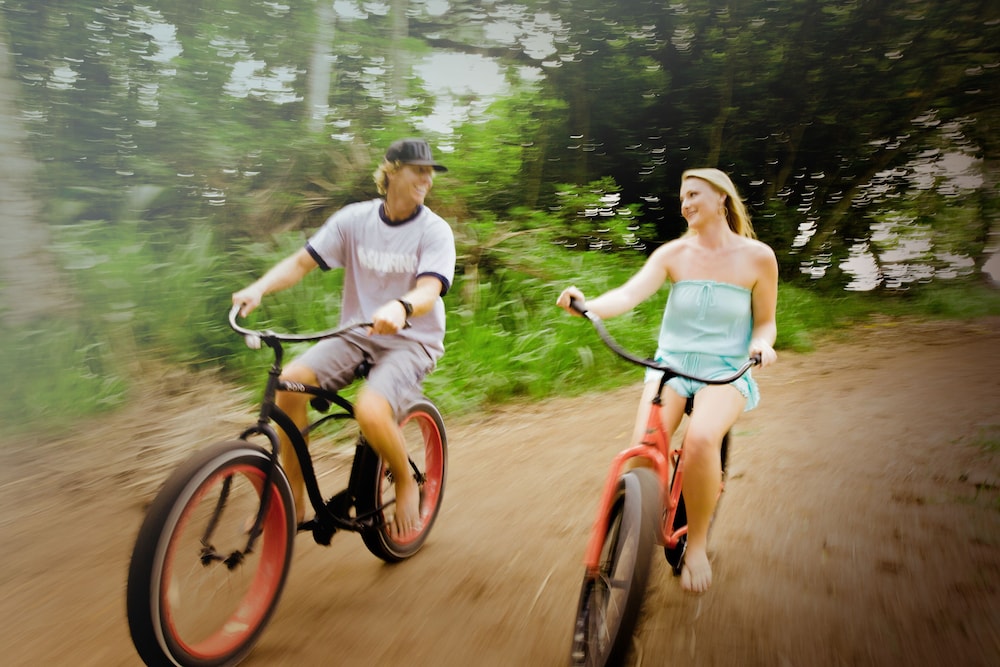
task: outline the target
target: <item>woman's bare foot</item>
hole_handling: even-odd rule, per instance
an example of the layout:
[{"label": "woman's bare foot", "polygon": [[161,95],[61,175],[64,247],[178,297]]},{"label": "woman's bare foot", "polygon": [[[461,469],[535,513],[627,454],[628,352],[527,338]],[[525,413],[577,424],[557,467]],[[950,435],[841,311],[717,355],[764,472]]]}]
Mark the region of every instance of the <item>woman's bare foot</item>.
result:
[{"label": "woman's bare foot", "polygon": [[681,574],[681,585],[684,590],[698,594],[703,593],[710,588],[712,581],[712,568],[705,551],[692,551],[689,547],[684,559],[684,563]]},{"label": "woman's bare foot", "polygon": [[411,483],[396,483],[396,494],[395,513],[388,526],[389,534],[393,539],[400,539],[422,529],[422,522],[420,514],[420,494],[418,485],[412,480],[407,480]]}]

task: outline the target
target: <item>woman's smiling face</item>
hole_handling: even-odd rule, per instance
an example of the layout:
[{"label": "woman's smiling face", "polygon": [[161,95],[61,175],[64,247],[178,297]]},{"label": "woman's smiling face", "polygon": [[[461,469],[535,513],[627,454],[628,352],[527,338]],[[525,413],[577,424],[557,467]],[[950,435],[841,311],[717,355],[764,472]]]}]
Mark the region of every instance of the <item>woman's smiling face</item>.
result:
[{"label": "woman's smiling face", "polygon": [[725,199],[725,195],[719,192],[708,182],[696,177],[688,177],[682,183],[680,194],[681,213],[690,226],[699,222],[703,222],[721,217]]}]

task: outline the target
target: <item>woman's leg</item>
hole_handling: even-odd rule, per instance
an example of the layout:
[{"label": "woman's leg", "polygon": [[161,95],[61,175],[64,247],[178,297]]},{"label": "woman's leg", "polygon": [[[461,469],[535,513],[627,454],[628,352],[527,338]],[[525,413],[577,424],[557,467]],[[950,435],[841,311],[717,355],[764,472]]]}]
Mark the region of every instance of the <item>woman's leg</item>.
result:
[{"label": "woman's leg", "polygon": [[[680,396],[669,387],[665,387],[662,395],[661,412],[661,422],[668,436],[674,432],[683,417],[686,399]],[[633,446],[640,444],[646,436],[646,431],[649,419],[649,412],[652,400],[659,386],[658,380],[653,380],[645,383],[638,407],[632,437],[630,443]]]},{"label": "woman's leg", "polygon": [[698,593],[708,590],[712,581],[712,571],[707,555],[708,530],[717,502],[721,487],[721,444],[723,436],[729,431],[745,408],[746,400],[740,392],[730,385],[704,387],[696,393],[694,407],[683,442],[684,462],[683,494],[688,518],[687,548],[680,582],[684,589]]}]

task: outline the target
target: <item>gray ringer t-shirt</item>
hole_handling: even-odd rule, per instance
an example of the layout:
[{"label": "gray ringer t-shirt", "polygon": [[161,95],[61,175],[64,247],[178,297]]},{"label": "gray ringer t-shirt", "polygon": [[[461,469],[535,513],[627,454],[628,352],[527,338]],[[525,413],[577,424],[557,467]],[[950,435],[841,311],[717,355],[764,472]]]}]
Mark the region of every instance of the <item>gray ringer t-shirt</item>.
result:
[{"label": "gray ringer t-shirt", "polygon": [[[418,277],[429,275],[439,278],[443,285],[441,297],[447,292],[453,282],[456,257],[453,233],[449,225],[439,216],[422,205],[415,216],[404,222],[391,224],[380,216],[382,200],[375,199],[348,205],[333,214],[309,240],[306,247],[322,269],[343,268],[345,272],[342,298],[341,325],[361,321],[370,321],[374,312],[388,301],[402,296],[415,286]],[[411,319],[411,328],[400,331],[398,335],[422,343],[435,360],[442,355],[445,330],[445,313],[443,301],[440,297],[429,314]]]}]

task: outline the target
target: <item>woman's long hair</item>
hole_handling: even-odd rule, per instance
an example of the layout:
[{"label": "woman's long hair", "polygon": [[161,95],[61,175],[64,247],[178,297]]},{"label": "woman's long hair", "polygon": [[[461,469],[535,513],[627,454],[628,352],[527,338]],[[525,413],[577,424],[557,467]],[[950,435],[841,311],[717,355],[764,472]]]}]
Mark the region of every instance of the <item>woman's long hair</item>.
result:
[{"label": "woman's long hair", "polygon": [[749,238],[757,238],[750,220],[748,211],[730,177],[720,170],[713,168],[698,168],[684,171],[682,175],[682,182],[688,178],[697,178],[705,181],[722,194],[726,195],[725,206],[725,216],[730,229],[738,235]]}]

